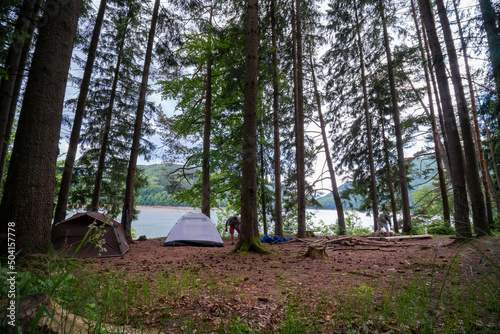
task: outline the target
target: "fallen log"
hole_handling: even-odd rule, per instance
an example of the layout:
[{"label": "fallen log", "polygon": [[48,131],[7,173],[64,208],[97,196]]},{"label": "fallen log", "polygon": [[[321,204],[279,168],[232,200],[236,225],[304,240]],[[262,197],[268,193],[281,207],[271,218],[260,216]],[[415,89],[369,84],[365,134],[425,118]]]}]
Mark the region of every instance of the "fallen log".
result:
[{"label": "fallen log", "polygon": [[396,240],[415,239],[432,239],[433,237],[433,235],[399,235],[401,236],[382,237],[367,237],[367,239],[372,240],[383,240],[387,241]]},{"label": "fallen log", "polygon": [[376,245],[378,247],[399,247],[408,246],[404,244],[396,244],[392,243],[386,244],[388,243],[382,244],[378,244],[380,243],[374,244],[372,244],[368,242],[369,243],[362,243],[359,245]]},{"label": "fallen log", "polygon": [[[74,314],[64,309],[54,301],[46,293],[33,293],[20,297],[17,314],[12,322],[4,333],[8,334],[13,333],[49,333],[53,334],[66,333],[89,333],[99,329],[99,333],[104,333],[151,334],[154,332],[141,329],[136,329],[124,326],[106,324],[85,318]],[[7,307],[2,307],[9,303],[8,299],[0,300],[0,317],[7,317],[10,321],[10,317],[7,313]]]},{"label": "fallen log", "polygon": [[334,251],[339,251],[343,250],[354,251],[371,250],[381,250],[378,248],[342,248],[332,247],[334,248],[329,248],[329,250]]},{"label": "fallen log", "polygon": [[307,242],[305,239],[301,238],[292,238],[294,239],[289,242]]},{"label": "fallen log", "polygon": [[350,236],[346,237],[342,237],[335,239],[329,240],[323,243],[326,244],[333,244],[343,242],[341,241],[351,240],[356,237]]}]

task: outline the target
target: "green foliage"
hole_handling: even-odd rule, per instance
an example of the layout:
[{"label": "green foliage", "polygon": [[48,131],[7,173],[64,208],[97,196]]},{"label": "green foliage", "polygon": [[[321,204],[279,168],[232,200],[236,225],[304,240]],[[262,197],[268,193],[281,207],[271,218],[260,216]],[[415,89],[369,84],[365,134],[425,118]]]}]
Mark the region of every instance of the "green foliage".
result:
[{"label": "green foliage", "polygon": [[[345,227],[345,231],[346,235],[366,235],[372,233],[369,229],[362,227],[361,219],[357,213],[353,211],[344,211]],[[335,234],[338,235],[340,230],[338,223],[338,219],[333,227],[333,229]]]},{"label": "green foliage", "polygon": [[[164,117],[161,121],[165,135],[163,139],[165,143],[167,162],[182,160],[186,162],[176,175],[178,182],[188,176],[193,186],[180,189],[175,194],[174,200],[196,207],[201,207],[201,174],[200,170],[204,157],[202,151],[202,139],[200,135],[204,130],[205,105],[204,100],[206,85],[206,62],[210,57],[212,75],[211,79],[212,89],[211,122],[211,150],[208,158],[210,166],[211,206],[231,205],[235,206],[240,200],[241,151],[243,94],[244,48],[242,29],[240,22],[229,20],[225,26],[215,27],[203,25],[192,31],[188,31],[182,36],[183,46],[175,55],[177,65],[181,64],[194,66],[190,68],[178,67],[172,70],[179,74],[169,80],[161,81],[161,89],[163,96],[177,100],[176,111],[181,112],[170,117]],[[214,8],[214,14],[217,15],[219,8]]]},{"label": "green foliage", "polygon": [[137,205],[171,206],[196,206],[184,200],[182,194],[193,186],[188,182],[193,182],[195,178],[195,174],[189,174],[183,173],[184,178],[179,178],[178,175],[182,173],[179,169],[181,165],[173,164],[157,164],[153,165],[137,166],[144,174],[148,182],[145,186],[140,189],[140,196],[137,197],[136,202]]},{"label": "green foliage", "polygon": [[[122,205],[128,166],[128,160],[116,159],[111,162],[112,168],[107,168],[103,178],[100,202],[100,208],[107,213],[110,217],[114,218],[121,214]],[[68,208],[77,211],[90,206],[95,180],[95,157],[85,154],[78,160],[74,169],[68,204]],[[135,196],[139,196],[140,189],[147,185],[147,180],[139,168],[137,171],[134,188]],[[134,209],[134,218],[139,213]]]},{"label": "green foliage", "polygon": [[[32,293],[37,291],[37,287],[38,281],[37,277],[28,271],[23,271],[16,274],[16,292],[18,296],[23,296],[27,294]],[[6,266],[4,267],[2,262],[2,266],[0,268],[0,278],[2,282],[7,283],[8,279],[12,277],[12,271]],[[2,284],[0,288],[0,300],[8,299],[10,284]]]},{"label": "green foliage", "polygon": [[[276,333],[373,333],[377,332],[474,333],[497,333],[500,329],[500,258],[498,252],[498,242],[493,239],[482,239],[462,245],[448,264],[440,261],[440,247],[426,265],[433,270],[420,274],[417,270],[413,280],[395,271],[378,279],[370,278],[365,281],[354,280],[344,293],[335,289],[316,293],[285,277],[277,281],[275,301],[280,307],[272,307],[273,329]],[[141,274],[124,273],[111,266],[108,270],[97,270],[91,266],[82,267],[71,260],[65,260],[52,256],[45,258],[40,257],[18,262],[24,267],[18,269],[16,288],[19,296],[34,292],[47,292],[51,299],[70,312],[85,318],[89,328],[88,333],[109,333],[109,327],[105,323],[120,324],[143,329],[145,324],[162,318],[156,325],[157,330],[176,330],[224,333],[268,333],[270,328],[262,328],[254,313],[255,295],[234,296],[240,290],[238,283],[248,284],[238,275],[225,274],[213,276],[209,268],[202,270],[198,267],[176,267],[161,271],[148,278]],[[182,313],[177,311],[180,305],[203,305],[197,312]],[[380,293],[379,281],[385,287],[388,279],[392,294]],[[2,266],[0,270],[0,279],[7,280],[9,270]],[[8,290],[5,284],[0,287],[0,299],[5,299]],[[332,287],[337,286],[335,273],[332,278]],[[0,330],[6,329],[5,324],[0,324]],[[50,320],[52,314],[44,313]]]},{"label": "green foliage", "polygon": [[223,330],[219,329],[219,333],[244,334],[248,334],[255,333],[248,325],[248,324],[244,322],[242,318],[237,318],[231,321],[230,321],[228,325]]},{"label": "green foliage", "polygon": [[[500,101],[497,94],[496,94],[490,89],[482,98],[477,112],[481,115],[481,118],[485,124],[482,127],[483,133],[489,130],[490,137],[487,141],[483,141],[484,154],[488,169],[491,171],[495,169],[494,165],[500,165],[500,109],[499,105]],[[491,173],[494,184],[499,184],[495,173]],[[493,155],[497,159],[493,161]]]},{"label": "green foliage", "polygon": [[[89,206],[93,192],[100,152],[106,151],[104,165],[102,169],[103,176],[99,207],[114,218],[121,213],[136,113],[137,109],[142,71],[146,31],[149,27],[148,10],[149,2],[144,0],[128,0],[123,2],[109,2],[104,20],[86,105],[86,116],[82,125],[79,152],[81,156],[75,164],[69,199],[69,208],[78,210]],[[146,138],[153,134],[152,116],[157,108],[152,102],[146,101],[141,144],[139,154],[148,159],[154,146]],[[86,29],[82,27],[93,27],[95,16],[91,15],[82,17],[78,47],[73,60],[76,66],[84,67],[86,60],[78,57],[86,52],[89,45],[92,28]],[[136,177],[135,190],[135,199],[139,196],[138,190],[147,184],[139,169]],[[71,98],[66,101],[67,115],[76,108],[77,98]],[[71,75],[69,81],[79,88],[82,79]],[[104,135],[107,131],[108,140],[104,144]],[[105,126],[110,121],[109,129]],[[64,119],[69,123],[71,119]]]},{"label": "green foliage", "polygon": [[428,234],[437,235],[454,235],[456,230],[452,227],[442,222],[441,223],[435,222],[433,222],[427,226],[427,232]]},{"label": "green foliage", "polygon": [[410,227],[410,234],[412,235],[416,235],[425,234],[426,225],[423,221],[416,219],[412,219],[412,223]]},{"label": "green foliage", "polygon": [[[12,147],[14,142],[15,134],[16,133],[18,120],[14,119],[13,127],[10,139],[9,140],[8,147],[8,151],[6,156],[6,160],[4,172],[2,176],[3,177],[2,188],[5,183],[8,173],[9,164],[11,157],[12,151]],[[1,191],[0,194],[0,201],[3,196],[3,191]],[[0,189],[0,190],[4,190],[2,189]]]},{"label": "green foliage", "polygon": [[[358,210],[362,203],[362,197],[357,195],[352,197],[347,195],[348,190],[350,187],[350,182],[345,183],[338,187],[339,193],[343,194],[342,205],[344,210]],[[336,210],[335,202],[332,193],[327,193],[329,194],[319,197],[315,198],[320,205],[316,208],[320,208],[330,210]]]},{"label": "green foliage", "polygon": [[[434,332],[438,326],[443,333],[449,333],[458,331],[467,332],[478,332],[493,333],[498,330],[500,303],[498,285],[500,278],[500,272],[498,264],[498,254],[485,254],[476,243],[470,243],[458,250],[453,262],[446,268],[444,280],[437,272],[432,272],[430,282],[422,277],[415,277],[413,281],[409,282],[408,287],[405,292],[400,292],[393,300],[390,307],[396,311],[397,320],[411,327],[418,326],[423,332]],[[488,266],[478,267],[475,261],[471,261],[462,252],[466,249],[473,251]],[[475,271],[475,274],[460,273],[459,269],[462,265],[470,267],[470,272]],[[436,261],[439,250],[437,250],[434,261]],[[482,326],[487,323],[494,324]],[[481,326],[481,330],[476,326]]]},{"label": "green foliage", "polygon": [[491,228],[492,231],[500,232],[500,214],[499,214],[494,217],[493,226]]},{"label": "green foliage", "polygon": [[[440,190],[438,184],[434,183],[430,185],[423,185],[418,188],[416,192],[410,194],[411,198],[414,203],[414,210],[418,212],[418,216],[421,216],[421,219],[426,221],[428,225],[433,222],[437,222],[442,221],[443,209],[442,202],[442,198],[440,194]],[[452,198],[449,198],[450,203],[450,207],[453,207],[453,202]]]},{"label": "green foliage", "polygon": [[225,223],[228,217],[233,216],[239,216],[239,212],[237,212],[234,207],[233,209],[231,206],[226,206],[228,207],[224,207],[218,208],[216,212],[217,216],[216,227],[221,237],[227,237],[231,235],[229,233],[226,229]]}]

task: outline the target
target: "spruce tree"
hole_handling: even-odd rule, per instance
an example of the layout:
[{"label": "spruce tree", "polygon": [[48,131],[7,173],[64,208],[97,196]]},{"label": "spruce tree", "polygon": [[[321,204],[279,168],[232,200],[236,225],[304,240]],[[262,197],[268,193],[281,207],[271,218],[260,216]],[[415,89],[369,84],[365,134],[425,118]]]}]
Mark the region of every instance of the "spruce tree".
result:
[{"label": "spruce tree", "polygon": [[154,6],[149,33],[143,71],[136,116],[134,124],[134,128],[130,158],[128,163],[128,167],[125,192],[121,223],[128,235],[131,235],[131,224],[133,215],[134,199],[134,190],[137,168],[137,160],[139,153],[143,119],[148,87],[148,82],[152,57],[153,46],[157,23],[160,0],[156,0]]},{"label": "spruce tree", "polygon": [[[81,155],[74,169],[68,204],[69,209],[77,207],[98,208],[114,217],[121,213],[130,151],[135,120],[133,116],[137,109],[140,87],[142,49],[145,44],[144,33],[148,28],[145,17],[150,17],[145,1],[128,0],[124,6],[111,1],[108,2],[107,14],[104,21],[86,106],[86,116],[83,123],[80,138]],[[147,156],[154,146],[145,139],[153,132],[149,121],[144,124],[144,138],[141,142],[141,153]],[[145,110],[146,119],[150,119],[156,108],[151,102],[146,101]],[[68,107],[74,108],[78,101],[71,99],[67,101]],[[107,144],[103,146],[103,135],[109,130]],[[143,177],[138,177],[137,183],[144,183]],[[81,79],[74,78],[76,84],[81,85]],[[100,190],[96,185],[100,179]],[[99,158],[101,163],[99,168]]]},{"label": "spruce tree", "polygon": [[2,253],[7,255],[6,248],[8,227],[15,228],[16,236],[16,251],[21,250],[25,253],[44,253],[50,246],[50,232],[53,209],[53,197],[55,185],[55,173],[64,96],[79,16],[83,0],[68,1],[62,4],[55,0],[48,0],[46,7],[56,6],[60,9],[56,12],[46,11],[40,28],[29,76],[22,108],[4,193],[9,196],[3,196],[0,206],[0,218]]},{"label": "spruce tree", "polygon": [[66,211],[71,183],[71,181],[79,140],[81,128],[85,112],[86,102],[97,49],[106,7],[107,0],[101,0],[88,52],[85,70],[81,83],[79,96],[74,116],[72,129],[65,161],[60,188],[58,196],[54,218],[55,223],[65,220],[66,215]]},{"label": "spruce tree", "polygon": [[473,214],[473,223],[475,232],[479,235],[485,235],[490,233],[489,226],[486,220],[486,212],[484,198],[479,177],[479,172],[478,163],[469,113],[468,106],[466,99],[457,55],[453,37],[443,0],[437,0],[436,2],[442,28],[449,61],[450,71],[452,75],[451,79],[453,84],[458,116],[464,149],[465,167],[467,186],[470,196],[471,205]]},{"label": "spruce tree", "polygon": [[469,208],[467,199],[467,195],[463,156],[458,131],[454,114],[451,96],[445,67],[443,54],[441,49],[431,8],[428,0],[419,0],[420,5],[432,54],[433,65],[438,83],[445,123],[444,128],[447,134],[448,140],[448,151],[450,162],[455,210],[454,214],[456,231],[458,238],[469,238],[472,236],[468,212]]}]

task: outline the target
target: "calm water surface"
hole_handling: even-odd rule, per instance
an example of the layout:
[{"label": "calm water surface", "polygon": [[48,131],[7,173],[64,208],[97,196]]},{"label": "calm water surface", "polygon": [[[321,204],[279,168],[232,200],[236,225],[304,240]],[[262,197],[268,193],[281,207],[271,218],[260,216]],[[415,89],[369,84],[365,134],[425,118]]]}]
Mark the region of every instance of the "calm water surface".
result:
[{"label": "calm water surface", "polygon": [[[194,210],[190,208],[157,207],[139,206],[140,213],[137,220],[132,222],[132,228],[137,236],[138,237],[144,235],[148,238],[166,237],[177,221],[185,214]],[[306,210],[316,215],[312,220],[315,225],[320,223],[320,219],[325,224],[334,224],[337,219],[337,210]],[[362,212],[356,212],[360,219],[361,226],[369,228],[373,226],[373,218]],[[216,223],[217,221],[217,215],[215,210],[211,210],[211,219]]]}]

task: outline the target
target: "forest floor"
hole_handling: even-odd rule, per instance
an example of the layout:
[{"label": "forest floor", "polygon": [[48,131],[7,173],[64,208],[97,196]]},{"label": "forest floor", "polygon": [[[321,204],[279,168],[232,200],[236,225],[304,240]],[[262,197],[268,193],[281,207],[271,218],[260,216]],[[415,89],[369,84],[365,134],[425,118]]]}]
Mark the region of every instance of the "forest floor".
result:
[{"label": "forest floor", "polygon": [[[355,237],[357,243],[348,240],[326,246],[326,259],[316,259],[304,256],[309,245],[328,242],[342,237],[338,236],[318,236],[276,244],[266,244],[273,254],[263,255],[252,253],[243,255],[230,253],[234,248],[229,239],[224,239],[225,247],[162,247],[164,237],[135,242],[124,256],[114,258],[80,259],[88,273],[112,271],[118,276],[131,280],[140,277],[160,286],[159,280],[167,280],[183,287],[182,293],[175,293],[164,285],[157,294],[151,294],[150,300],[128,308],[130,318],[116,315],[108,317],[108,322],[160,333],[197,332],[282,332],[285,322],[291,321],[289,312],[295,308],[296,316],[306,328],[303,332],[347,332],[351,325],[338,322],[341,300],[351,306],[353,295],[362,293],[369,294],[369,307],[380,308],[389,299],[394,298],[417,278],[438,281],[444,280],[452,268],[464,273],[479,272],[491,265],[485,262],[481,252],[496,259],[500,238],[491,238],[486,242],[476,241],[473,247],[457,243],[451,238],[407,239],[392,242],[380,241],[373,243],[366,237]],[[385,332],[402,326],[413,331],[406,325],[382,320],[372,321],[376,328],[372,332]],[[344,318],[347,322],[354,321],[344,314]]]}]

